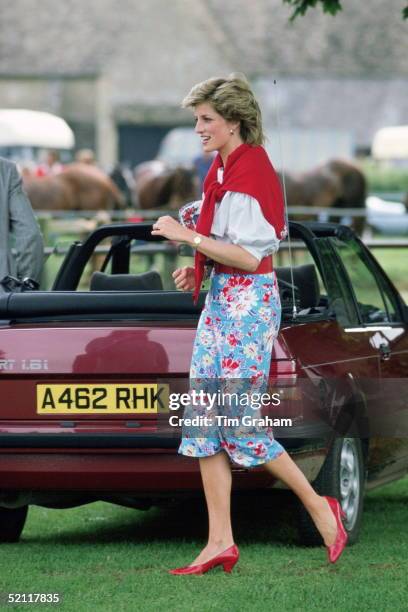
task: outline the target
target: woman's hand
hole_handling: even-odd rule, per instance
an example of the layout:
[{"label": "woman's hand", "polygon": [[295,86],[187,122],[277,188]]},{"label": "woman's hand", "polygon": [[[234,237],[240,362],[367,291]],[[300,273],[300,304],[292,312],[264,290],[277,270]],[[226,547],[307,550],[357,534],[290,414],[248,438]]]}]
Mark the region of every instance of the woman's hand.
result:
[{"label": "woman's hand", "polygon": [[231,244],[227,244],[204,235],[201,235],[202,242],[197,246],[194,242],[194,238],[198,233],[184,227],[170,216],[166,215],[159,218],[153,225],[152,235],[162,236],[168,239],[188,244],[204,255],[216,262],[230,266],[243,269],[249,272],[254,272],[260,263],[257,258],[239,245]]},{"label": "woman's hand", "polygon": [[185,266],[185,267],[177,269],[173,272],[172,276],[175,280],[176,288],[185,291],[193,291],[195,287],[195,276],[193,267]]},{"label": "woman's hand", "polygon": [[152,235],[162,236],[170,240],[173,240],[181,242],[187,242],[190,237],[193,233],[192,231],[185,228],[177,221],[169,215],[165,215],[158,218],[156,222],[153,225]]}]

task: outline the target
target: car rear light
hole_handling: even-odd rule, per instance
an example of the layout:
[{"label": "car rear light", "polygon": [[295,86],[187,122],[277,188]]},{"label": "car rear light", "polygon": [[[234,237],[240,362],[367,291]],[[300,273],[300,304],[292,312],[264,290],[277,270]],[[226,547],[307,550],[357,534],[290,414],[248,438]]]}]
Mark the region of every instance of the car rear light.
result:
[{"label": "car rear light", "polygon": [[271,405],[267,407],[267,412],[276,416],[293,417],[297,419],[301,418],[302,410],[302,391],[300,383],[300,375],[301,371],[298,363],[294,360],[273,360],[271,364],[269,379],[269,396],[279,397],[279,404]]},{"label": "car rear light", "polygon": [[276,375],[280,374],[284,375],[297,373],[299,369],[296,359],[276,359],[271,361],[270,371],[272,375]]},{"label": "car rear light", "polygon": [[300,371],[296,360],[274,360],[271,364],[269,378],[269,382],[270,386],[275,387],[281,386],[284,387],[292,387],[296,385],[299,377]]}]

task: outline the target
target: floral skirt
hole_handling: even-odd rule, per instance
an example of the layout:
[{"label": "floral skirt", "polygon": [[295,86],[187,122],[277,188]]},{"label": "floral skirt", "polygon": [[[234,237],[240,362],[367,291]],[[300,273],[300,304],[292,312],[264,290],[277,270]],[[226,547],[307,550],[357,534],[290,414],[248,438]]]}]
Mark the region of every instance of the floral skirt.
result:
[{"label": "floral skirt", "polygon": [[214,455],[224,449],[233,462],[244,467],[252,467],[276,458],[284,452],[284,448],[274,439],[272,429],[261,424],[260,405],[257,401],[268,389],[268,379],[273,343],[278,333],[281,315],[280,299],[275,272],[264,274],[212,274],[210,288],[200,318],[194,344],[190,373],[190,395],[195,391],[194,401],[185,407],[182,438],[178,453],[196,458]]}]

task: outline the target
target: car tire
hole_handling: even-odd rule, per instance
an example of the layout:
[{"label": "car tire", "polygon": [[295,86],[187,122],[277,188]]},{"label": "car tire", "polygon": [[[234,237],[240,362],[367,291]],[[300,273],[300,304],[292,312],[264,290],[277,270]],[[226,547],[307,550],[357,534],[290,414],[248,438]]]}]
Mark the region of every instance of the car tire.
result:
[{"label": "car tire", "polygon": [[21,534],[24,527],[28,511],[28,505],[17,508],[4,508],[0,507],[0,543],[13,543],[18,542]]},{"label": "car tire", "polygon": [[[312,483],[315,490],[321,495],[326,495],[338,499],[346,515],[343,523],[348,535],[348,544],[354,544],[358,539],[362,517],[365,482],[365,463],[362,443],[359,438],[351,437],[344,437],[335,439],[316,480]],[[299,504],[299,537],[302,544],[310,546],[322,545],[323,541],[310,516],[304,506]]]}]

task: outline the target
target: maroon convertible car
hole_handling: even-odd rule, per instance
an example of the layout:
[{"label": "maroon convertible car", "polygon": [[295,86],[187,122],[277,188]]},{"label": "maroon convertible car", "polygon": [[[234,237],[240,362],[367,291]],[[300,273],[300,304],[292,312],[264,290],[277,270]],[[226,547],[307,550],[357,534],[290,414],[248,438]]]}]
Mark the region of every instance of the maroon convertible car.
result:
[{"label": "maroon convertible car", "polygon": [[[172,290],[167,278],[155,271],[141,272],[140,260],[151,252],[175,253],[176,245],[151,234],[151,224],[113,224],[99,228],[82,243],[72,244],[56,277],[52,290],[2,293],[0,299],[0,542],[18,541],[30,504],[59,509],[101,500],[145,509],[170,497],[193,494],[202,489],[198,462],[177,454],[181,428],[170,425],[170,416],[181,415],[170,407],[171,394],[187,392],[193,339],[205,292],[201,292],[199,306],[193,306],[191,294]],[[351,542],[356,541],[361,523],[364,490],[404,476],[408,471],[408,395],[405,388],[408,369],[408,309],[392,283],[360,240],[345,226],[326,223],[290,223],[296,265],[276,267],[283,310],[281,329],[272,354],[270,385],[284,398],[278,413],[288,419],[273,432],[321,493],[338,497],[347,517],[345,523]],[[235,490],[263,490],[284,487],[266,471],[233,466],[233,481]],[[304,511],[300,511],[300,540],[306,543],[322,543]],[[276,406],[266,404],[263,414],[277,416]]]}]

